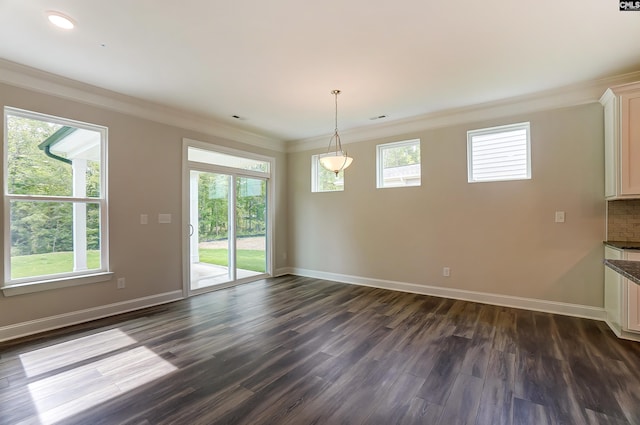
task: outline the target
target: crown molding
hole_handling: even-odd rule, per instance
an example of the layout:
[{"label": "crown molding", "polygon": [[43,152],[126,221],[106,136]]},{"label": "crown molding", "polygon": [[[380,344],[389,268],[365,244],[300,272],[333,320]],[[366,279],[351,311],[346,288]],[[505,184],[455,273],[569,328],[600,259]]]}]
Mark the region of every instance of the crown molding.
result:
[{"label": "crown molding", "polygon": [[0,82],[33,91],[62,98],[89,105],[104,108],[129,115],[202,133],[258,147],[283,152],[287,150],[284,141],[237,128],[213,119],[182,110],[164,106],[87,84],[3,59],[0,59]]},{"label": "crown molding", "polygon": [[[0,58],[0,82],[10,85],[142,118],[266,149],[282,152],[299,152],[326,147],[330,134],[286,142],[281,140],[238,128],[204,116],[150,102],[73,80]],[[346,144],[378,139],[471,122],[597,102],[608,88],[640,81],[640,71],[575,84],[537,93],[436,112],[399,120],[341,131],[342,144]]]},{"label": "crown molding", "polygon": [[[372,125],[341,131],[341,141],[343,145],[353,143],[415,133],[420,131],[521,114],[598,102],[600,98],[608,88],[640,81],[640,71],[629,73],[571,85],[527,95],[515,97],[464,107],[451,109],[376,125]],[[287,142],[287,152],[299,152],[322,148],[326,147],[330,134]]]}]

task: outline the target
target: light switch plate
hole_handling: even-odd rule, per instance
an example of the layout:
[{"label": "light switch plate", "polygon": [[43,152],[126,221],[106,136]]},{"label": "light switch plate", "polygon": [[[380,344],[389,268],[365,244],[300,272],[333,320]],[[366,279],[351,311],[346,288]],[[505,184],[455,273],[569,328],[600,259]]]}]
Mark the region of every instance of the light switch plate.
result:
[{"label": "light switch plate", "polygon": [[140,217],[140,224],[144,225],[148,224],[148,215],[146,214],[141,214]]},{"label": "light switch plate", "polygon": [[164,214],[160,213],[162,214],[158,214],[158,223],[165,224],[170,223],[172,222],[172,218],[171,214]]},{"label": "light switch plate", "polygon": [[564,223],[565,221],[565,212],[563,211],[556,211],[555,214],[555,222],[558,223]]}]

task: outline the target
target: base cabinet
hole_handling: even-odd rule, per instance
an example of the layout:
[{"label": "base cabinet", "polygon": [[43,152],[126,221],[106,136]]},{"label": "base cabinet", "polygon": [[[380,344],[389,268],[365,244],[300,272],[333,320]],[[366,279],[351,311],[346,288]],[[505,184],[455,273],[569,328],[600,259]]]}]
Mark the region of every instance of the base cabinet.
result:
[{"label": "base cabinet", "polygon": [[[640,333],[640,286],[626,279],[622,279],[625,281],[627,288],[627,330]],[[626,259],[631,260],[640,261],[640,253],[636,252],[626,252]]]},{"label": "base cabinet", "polygon": [[[608,324],[617,336],[640,340],[640,286],[630,281],[610,268],[605,267],[605,288],[604,299],[606,318]],[[640,261],[640,252],[617,249],[605,246],[605,259],[630,260]]]},{"label": "base cabinet", "polygon": [[[622,328],[622,319],[624,315],[622,310],[623,298],[622,293],[623,279],[620,274],[608,267],[604,267],[604,305],[607,323],[618,336]],[[607,246],[605,248],[605,259],[609,259],[618,260],[622,259],[623,251],[618,249],[614,249]]]}]

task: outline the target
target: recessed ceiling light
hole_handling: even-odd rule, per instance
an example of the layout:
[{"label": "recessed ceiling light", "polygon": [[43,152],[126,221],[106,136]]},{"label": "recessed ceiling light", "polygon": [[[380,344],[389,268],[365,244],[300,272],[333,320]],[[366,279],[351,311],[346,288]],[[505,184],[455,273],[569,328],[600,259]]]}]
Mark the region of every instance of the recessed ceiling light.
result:
[{"label": "recessed ceiling light", "polygon": [[49,21],[54,25],[62,29],[69,30],[74,28],[75,24],[73,20],[69,17],[59,12],[55,11],[47,11],[46,14]]}]

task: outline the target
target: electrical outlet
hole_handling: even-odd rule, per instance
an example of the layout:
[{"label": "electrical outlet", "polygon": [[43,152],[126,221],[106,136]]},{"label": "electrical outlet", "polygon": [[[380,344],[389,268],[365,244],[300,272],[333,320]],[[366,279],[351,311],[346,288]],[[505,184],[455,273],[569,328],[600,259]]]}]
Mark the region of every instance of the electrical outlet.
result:
[{"label": "electrical outlet", "polygon": [[120,289],[124,289],[126,287],[126,283],[125,278],[118,278],[117,281],[117,288]]},{"label": "electrical outlet", "polygon": [[449,277],[450,275],[450,268],[448,267],[444,267],[442,273],[444,277]]},{"label": "electrical outlet", "polygon": [[564,223],[565,221],[565,212],[563,211],[556,211],[555,214],[555,222],[558,223]]}]

